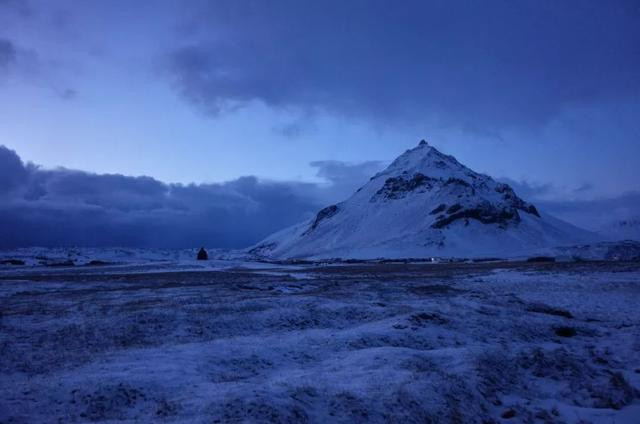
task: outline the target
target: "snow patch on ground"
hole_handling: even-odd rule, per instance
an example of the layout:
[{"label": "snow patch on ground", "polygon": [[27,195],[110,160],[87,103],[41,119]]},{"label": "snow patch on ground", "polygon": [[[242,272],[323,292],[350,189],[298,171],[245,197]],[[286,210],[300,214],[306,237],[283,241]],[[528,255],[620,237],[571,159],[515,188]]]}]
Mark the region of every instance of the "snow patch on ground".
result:
[{"label": "snow patch on ground", "polygon": [[478,422],[510,420],[514,422],[599,422],[636,423],[640,406],[640,265],[636,263],[584,263],[414,264],[363,264],[350,266],[294,267],[267,270],[235,269],[201,271],[56,273],[48,269],[0,277],[0,422],[166,421],[184,422]]}]

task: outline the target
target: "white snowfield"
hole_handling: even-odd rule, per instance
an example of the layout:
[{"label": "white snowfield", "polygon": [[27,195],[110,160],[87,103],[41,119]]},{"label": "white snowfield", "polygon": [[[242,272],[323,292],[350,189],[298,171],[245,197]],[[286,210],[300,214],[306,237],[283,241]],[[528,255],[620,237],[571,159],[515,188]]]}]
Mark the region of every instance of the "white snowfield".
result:
[{"label": "white snowfield", "polygon": [[0,423],[97,422],[258,423],[453,423],[521,422],[542,423],[601,423],[638,424],[640,416],[640,266],[639,262],[589,262],[533,263],[504,262],[467,264],[370,264],[276,268],[185,271],[171,268],[150,272],[117,266],[53,268],[24,266],[0,274]]},{"label": "white snowfield", "polygon": [[519,198],[508,185],[497,182],[488,176],[474,172],[450,156],[443,154],[423,141],[415,148],[407,151],[344,202],[322,209],[315,218],[274,234],[255,246],[251,252],[275,258],[342,258],[471,257],[492,256],[507,257],[522,256],[533,250],[548,247],[582,244],[598,240],[596,235],[540,212],[532,205]]}]

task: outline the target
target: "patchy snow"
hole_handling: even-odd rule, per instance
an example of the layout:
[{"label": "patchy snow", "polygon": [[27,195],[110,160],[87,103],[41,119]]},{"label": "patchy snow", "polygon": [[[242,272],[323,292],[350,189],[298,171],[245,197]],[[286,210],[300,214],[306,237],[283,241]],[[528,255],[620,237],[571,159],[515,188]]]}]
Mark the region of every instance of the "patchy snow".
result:
[{"label": "patchy snow", "polygon": [[276,258],[370,258],[383,257],[392,258],[436,256],[441,257],[472,257],[489,256],[510,257],[526,255],[529,251],[546,247],[590,242],[598,239],[595,235],[540,212],[531,204],[519,198],[510,186],[497,182],[490,177],[470,170],[451,156],[445,155],[424,142],[415,148],[407,151],[344,202],[322,209],[315,218],[274,234],[252,248],[250,252]]},{"label": "patchy snow", "polygon": [[268,270],[241,268],[218,270],[146,272],[116,268],[63,271],[42,266],[0,275],[0,422],[168,421],[178,422],[507,422],[554,422],[637,423],[640,410],[640,264],[636,262],[589,262],[533,263],[505,262],[473,264],[355,264],[348,266],[270,266]]},{"label": "patchy snow", "polygon": [[242,251],[233,251],[218,249],[212,249],[208,250],[209,260],[196,260],[199,248],[185,249],[122,248],[86,248],[82,247],[60,248],[29,247],[24,248],[0,250],[0,272],[7,271],[13,272],[20,267],[25,270],[35,267],[41,267],[61,269],[89,270],[87,271],[106,270],[111,272],[113,268],[120,268],[124,271],[134,270],[139,271],[146,270],[151,272],[162,270],[167,271],[219,269],[242,266],[256,266],[256,262],[252,261],[253,257]]}]

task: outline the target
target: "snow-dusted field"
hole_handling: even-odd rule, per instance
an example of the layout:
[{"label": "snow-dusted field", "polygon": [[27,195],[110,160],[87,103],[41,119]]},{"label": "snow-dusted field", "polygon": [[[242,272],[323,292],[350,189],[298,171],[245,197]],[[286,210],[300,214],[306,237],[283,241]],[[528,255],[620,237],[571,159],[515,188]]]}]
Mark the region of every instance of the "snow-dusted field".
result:
[{"label": "snow-dusted field", "polygon": [[0,276],[0,422],[166,421],[171,422],[575,422],[640,423],[640,263],[604,262],[526,264],[513,262],[472,264],[371,264],[313,267],[230,268],[218,270],[151,269],[142,265],[59,268],[5,267]]}]

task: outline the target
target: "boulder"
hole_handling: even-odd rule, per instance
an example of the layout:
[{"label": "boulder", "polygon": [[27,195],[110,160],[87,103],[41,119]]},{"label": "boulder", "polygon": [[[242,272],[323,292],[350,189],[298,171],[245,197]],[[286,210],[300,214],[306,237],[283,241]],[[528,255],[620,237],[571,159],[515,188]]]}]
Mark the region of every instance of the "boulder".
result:
[{"label": "boulder", "polygon": [[198,251],[197,256],[197,260],[208,260],[208,255],[205,249],[203,247]]}]

